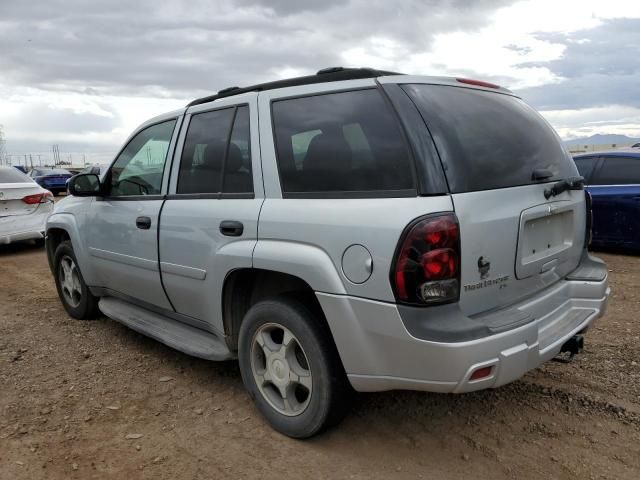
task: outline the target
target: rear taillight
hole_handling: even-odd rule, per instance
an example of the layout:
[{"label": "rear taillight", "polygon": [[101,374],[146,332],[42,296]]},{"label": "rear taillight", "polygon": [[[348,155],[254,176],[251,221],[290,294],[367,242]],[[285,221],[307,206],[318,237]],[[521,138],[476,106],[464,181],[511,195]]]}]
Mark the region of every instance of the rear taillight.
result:
[{"label": "rear taillight", "polygon": [[459,224],[454,213],[424,217],[413,222],[405,230],[400,240],[392,267],[391,280],[396,299],[400,303],[420,305],[427,305],[450,302],[458,300],[460,287],[460,251]]},{"label": "rear taillight", "polygon": [[585,249],[591,245],[592,239],[593,216],[592,209],[592,197],[590,193],[585,189],[586,213],[586,220],[585,243]]},{"label": "rear taillight", "polygon": [[22,200],[25,203],[31,205],[37,204],[46,203],[53,200],[53,194],[47,190],[46,192],[30,195],[23,197]]}]

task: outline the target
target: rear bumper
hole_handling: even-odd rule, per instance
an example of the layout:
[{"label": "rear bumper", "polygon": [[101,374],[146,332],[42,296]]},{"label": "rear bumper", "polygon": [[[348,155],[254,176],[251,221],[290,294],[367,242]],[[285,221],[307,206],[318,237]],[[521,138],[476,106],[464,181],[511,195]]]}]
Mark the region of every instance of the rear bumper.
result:
[{"label": "rear bumper", "polygon": [[0,244],[7,244],[19,241],[44,238],[44,234],[46,226],[46,221],[48,217],[53,210],[53,203],[46,203],[39,206],[33,213],[26,215],[20,215],[5,217],[0,217]]},{"label": "rear bumper", "polygon": [[[495,325],[490,317],[499,318],[499,323],[516,327],[471,340],[457,341],[436,341],[417,337],[407,329],[397,305],[359,298],[319,293],[317,295],[325,313],[350,382],[357,391],[373,391],[404,389],[459,393],[501,386],[518,378],[558,354],[564,342],[576,334],[586,329],[605,312],[610,291],[605,267],[604,278],[600,280],[566,279],[503,311],[493,312],[481,319],[465,317],[467,321]],[[475,381],[470,380],[472,373],[482,367],[491,367],[491,375]],[[432,316],[437,312],[424,308],[424,315]],[[510,315],[514,315],[514,322],[504,321]],[[449,305],[449,310],[456,309],[458,305]]]}]

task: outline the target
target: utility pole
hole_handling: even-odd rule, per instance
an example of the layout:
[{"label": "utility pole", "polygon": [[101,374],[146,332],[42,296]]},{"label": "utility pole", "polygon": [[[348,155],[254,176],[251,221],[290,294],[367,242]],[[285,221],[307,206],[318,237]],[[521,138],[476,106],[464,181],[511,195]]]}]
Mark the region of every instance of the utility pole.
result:
[{"label": "utility pole", "polygon": [[60,163],[59,145],[58,144],[54,144],[53,146],[52,144],[53,161],[53,165],[56,166]]}]

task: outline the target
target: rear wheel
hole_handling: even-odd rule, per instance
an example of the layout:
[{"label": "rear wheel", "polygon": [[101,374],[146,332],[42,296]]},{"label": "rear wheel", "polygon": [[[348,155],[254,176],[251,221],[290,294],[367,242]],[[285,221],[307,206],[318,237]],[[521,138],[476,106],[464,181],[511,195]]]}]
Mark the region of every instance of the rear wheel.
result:
[{"label": "rear wheel", "polygon": [[347,411],[352,393],[332,340],[322,318],[303,303],[286,297],[259,302],[248,311],[242,323],[239,339],[239,361],[244,384],[259,410],[275,430],[295,438],[306,438],[314,435],[343,418]]},{"label": "rear wheel", "polygon": [[95,318],[99,315],[98,302],[98,298],[91,294],[82,276],[70,241],[63,241],[56,249],[54,257],[54,276],[59,297],[65,309],[73,318],[80,319],[88,319]]}]

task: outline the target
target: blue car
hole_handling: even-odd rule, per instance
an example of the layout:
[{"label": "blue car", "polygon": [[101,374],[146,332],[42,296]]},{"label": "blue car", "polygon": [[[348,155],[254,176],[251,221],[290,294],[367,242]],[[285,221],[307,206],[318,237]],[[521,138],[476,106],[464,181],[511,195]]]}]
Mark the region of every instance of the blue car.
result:
[{"label": "blue car", "polygon": [[596,247],[622,247],[636,250],[640,248],[640,150],[634,148],[630,149],[598,152],[576,155],[574,159],[580,173],[585,179],[587,189],[592,197],[593,225],[593,236],[592,245]]},{"label": "blue car", "polygon": [[67,180],[73,176],[71,173],[63,169],[41,168],[33,168],[29,175],[39,185],[57,195],[62,192],[66,192],[67,188],[66,184]]}]

